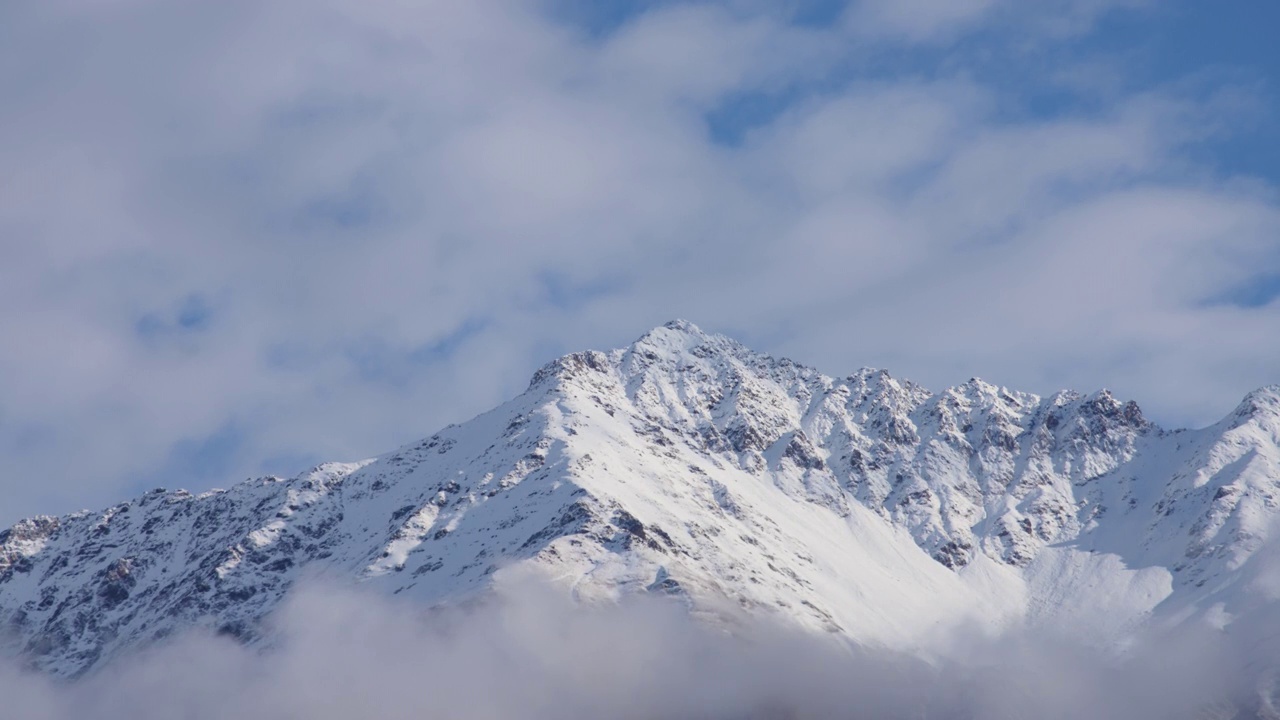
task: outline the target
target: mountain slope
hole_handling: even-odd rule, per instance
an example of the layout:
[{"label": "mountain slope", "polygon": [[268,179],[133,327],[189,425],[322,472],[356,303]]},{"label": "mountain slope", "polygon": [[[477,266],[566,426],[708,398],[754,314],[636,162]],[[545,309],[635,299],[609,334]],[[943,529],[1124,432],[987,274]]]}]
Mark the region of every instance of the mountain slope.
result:
[{"label": "mountain slope", "polygon": [[789,360],[770,358],[680,321],[655,329],[624,350],[575,353],[541,368],[524,394],[481,416],[369,462],[326,464],[293,479],[266,478],[199,495],[158,490],[101,512],[27,519],[0,535],[0,620],[33,664],[63,676],[84,673],[124,650],[203,623],[247,639],[298,579],[318,575],[432,603],[461,600],[483,590],[501,568],[518,564],[559,579],[584,601],[652,591],[682,598],[693,611],[730,623],[742,612],[770,612],[815,630],[842,633],[862,641],[908,646],[956,622],[1060,621],[1102,608],[1101,638],[1139,621],[1157,608],[1229,603],[1280,502],[1280,388],[1252,392],[1230,417],[1202,431],[1164,431],[1106,392],[1039,397],[973,381],[937,394],[872,369],[837,380]]}]

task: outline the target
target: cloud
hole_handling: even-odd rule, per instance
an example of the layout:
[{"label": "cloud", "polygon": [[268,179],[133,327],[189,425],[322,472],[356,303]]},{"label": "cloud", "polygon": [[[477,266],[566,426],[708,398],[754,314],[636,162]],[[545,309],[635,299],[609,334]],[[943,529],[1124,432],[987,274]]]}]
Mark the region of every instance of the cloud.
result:
[{"label": "cloud", "polygon": [[1037,2],[1021,3],[1004,0],[858,0],[850,5],[845,21],[853,33],[866,37],[929,44],[952,42],[967,34],[988,29],[993,18],[1003,24],[1014,24],[1022,31],[1038,37],[1069,37],[1087,32],[1102,16],[1118,10],[1138,8],[1148,4],[1143,0],[1041,0]]},{"label": "cloud", "polygon": [[887,0],[866,0],[855,5],[848,21],[856,32],[873,35],[885,34],[898,35],[916,41],[935,39],[978,21],[986,14],[993,11],[999,4],[998,0],[962,0],[958,2],[948,2],[936,0],[912,0],[908,2],[891,2]]},{"label": "cloud", "polygon": [[[570,9],[498,0],[465,3],[233,2],[195,6],[140,0],[107,3],[67,1],[0,10],[0,84],[0,243],[0,335],[0,448],[7,518],[109,503],[140,487],[208,484],[211,467],[230,475],[297,472],[299,459],[361,458],[467,418],[520,391],[536,366],[565,351],[622,344],[671,317],[685,317],[837,374],[876,364],[937,387],[975,375],[1040,392],[1108,384],[1171,423],[1214,420],[1251,387],[1273,381],[1275,302],[1229,301],[1279,267],[1274,190],[1220,177],[1192,160],[1191,149],[1236,116],[1234,105],[1176,83],[1044,114],[1011,112],[1017,91],[972,68],[991,64],[960,48],[945,58],[910,55],[914,34],[1023,33],[1003,3],[946,6],[925,30],[907,32],[875,13],[876,40],[851,34],[842,22],[810,22],[757,3],[642,3],[594,30]],[[1035,18],[1068,24],[1109,11],[1110,3],[1045,4]]]},{"label": "cloud", "polygon": [[1206,708],[1249,707],[1275,699],[1267,678],[1278,661],[1274,647],[1251,642],[1266,617],[1236,633],[1191,626],[1169,636],[1141,636],[1123,651],[1087,647],[1041,629],[1016,628],[996,637],[957,632],[920,655],[846,645],[830,636],[812,635],[761,619],[737,621],[734,633],[696,622],[677,604],[639,597],[617,605],[577,606],[562,589],[532,578],[507,578],[487,602],[431,612],[353,591],[314,586],[299,590],[274,619],[267,644],[248,648],[223,637],[191,634],[112,664],[94,675],[63,685],[8,668],[0,676],[8,710],[23,717],[53,720],[182,717],[198,720],[222,718],[452,718],[456,720],[570,720],[605,717],[737,720],[747,718],[975,718],[1000,717],[1169,719],[1205,717]]}]

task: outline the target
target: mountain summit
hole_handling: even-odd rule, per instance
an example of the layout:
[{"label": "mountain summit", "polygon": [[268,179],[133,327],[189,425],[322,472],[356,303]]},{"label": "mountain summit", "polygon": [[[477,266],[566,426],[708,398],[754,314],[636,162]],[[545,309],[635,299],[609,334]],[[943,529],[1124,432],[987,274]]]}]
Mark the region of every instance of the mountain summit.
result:
[{"label": "mountain summit", "polygon": [[1256,390],[1224,421],[1202,430],[1165,431],[1107,391],[1037,396],[974,380],[938,393],[872,368],[837,379],[790,360],[756,353],[728,338],[674,320],[620,350],[569,354],[537,370],[526,392],[489,412],[370,461],[324,464],[292,479],[266,477],[204,494],[158,490],[100,512],[29,518],[0,534],[0,616],[18,650],[39,668],[65,676],[82,675],[118,653],[203,624],[249,641],[299,577],[320,575],[437,605],[482,593],[507,567],[520,566],[558,578],[582,601],[608,600],[632,593],[669,594],[710,619],[730,620],[741,613],[768,613],[813,630],[906,647],[947,623],[1061,622],[1101,608],[1089,629],[1103,639],[1154,614],[1236,604],[1280,499],[1280,388]]}]

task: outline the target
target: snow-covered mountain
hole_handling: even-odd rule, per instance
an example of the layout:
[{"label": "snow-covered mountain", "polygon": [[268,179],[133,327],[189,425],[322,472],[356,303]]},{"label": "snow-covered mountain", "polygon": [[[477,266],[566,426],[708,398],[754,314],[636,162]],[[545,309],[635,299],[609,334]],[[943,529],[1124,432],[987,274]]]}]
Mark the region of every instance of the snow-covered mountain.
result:
[{"label": "snow-covered mountain", "polygon": [[486,414],[370,461],[324,464],[291,480],[269,477],[202,494],[157,490],[106,510],[24,520],[0,535],[0,620],[21,652],[40,668],[62,675],[82,674],[122,651],[201,624],[247,639],[298,579],[318,574],[435,604],[474,597],[504,568],[520,565],[555,578],[584,601],[645,592],[677,596],[694,612],[728,623],[745,613],[769,613],[812,629],[906,648],[955,623],[1062,622],[1089,616],[1088,631],[1105,638],[1154,614],[1180,617],[1236,604],[1280,500],[1280,386],[1252,392],[1227,419],[1201,430],[1165,431],[1107,392],[1039,397],[974,380],[938,393],[869,368],[839,380],[789,360],[759,354],[679,320],[654,330],[623,350],[570,354],[539,369],[526,392]]}]

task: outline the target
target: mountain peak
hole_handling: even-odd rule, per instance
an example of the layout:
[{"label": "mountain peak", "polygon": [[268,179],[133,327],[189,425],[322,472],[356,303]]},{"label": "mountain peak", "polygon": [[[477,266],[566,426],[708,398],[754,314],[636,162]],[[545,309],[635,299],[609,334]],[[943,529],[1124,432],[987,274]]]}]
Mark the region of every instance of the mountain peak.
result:
[{"label": "mountain peak", "polygon": [[647,332],[622,351],[624,356],[639,360],[641,365],[647,366],[655,362],[674,363],[673,367],[678,368],[693,362],[701,363],[714,362],[716,358],[764,358],[727,336],[707,332],[689,321],[677,319],[663,324]]},{"label": "mountain peak", "polygon": [[552,378],[567,380],[578,376],[584,372],[606,372],[610,366],[609,356],[599,351],[581,351],[562,356],[548,363],[537,370],[530,381],[529,388],[531,390]]},{"label": "mountain peak", "polygon": [[[549,362],[536,371],[528,387],[532,389],[552,378],[566,380],[581,377],[583,373],[600,373],[620,369],[624,375],[633,375],[658,369],[666,373],[677,373],[693,364],[705,366],[723,366],[725,362],[750,360],[759,361],[769,358],[754,352],[727,336],[706,332],[692,322],[681,319],[674,319],[652,329],[626,347],[608,352],[590,350],[571,353]],[[790,361],[778,360],[782,364]]]},{"label": "mountain peak", "polygon": [[698,336],[703,336],[706,334],[697,325],[687,320],[677,318],[666,322],[660,327],[665,329]]},{"label": "mountain peak", "polygon": [[693,323],[682,319],[674,319],[649,331],[632,343],[629,349],[647,348],[652,350],[665,349],[674,351],[696,347],[708,343],[738,345],[736,342],[724,336],[706,332]]},{"label": "mountain peak", "polygon": [[1280,417],[1280,385],[1273,384],[1259,388],[1248,393],[1234,411],[1233,416],[1241,420],[1245,420],[1259,417]]},{"label": "mountain peak", "polygon": [[[158,492],[100,512],[24,521],[0,536],[0,625],[39,666],[67,676],[81,673],[116,654],[202,622],[246,641],[300,577],[322,571],[433,605],[484,591],[502,567],[527,565],[570,580],[581,597],[614,597],[629,591],[679,594],[693,608],[742,607],[781,612],[810,628],[868,639],[906,636],[952,608],[938,598],[972,597],[976,608],[1003,603],[1016,612],[1040,612],[1038,599],[1102,592],[1114,604],[1114,588],[1133,587],[1124,601],[1138,618],[1172,592],[1194,600],[1199,587],[1226,587],[1224,557],[1247,558],[1274,512],[1271,484],[1235,482],[1277,474],[1261,461],[1236,462],[1251,448],[1280,448],[1280,388],[1261,388],[1245,398],[1248,444],[1235,432],[1207,433],[1186,450],[1187,437],[1150,431],[1138,408],[1105,392],[1037,397],[975,379],[939,393],[868,367],[839,380],[785,358],[765,355],[683,320],[672,320],[618,350],[571,352],[536,372],[530,392],[472,420],[366,462],[322,464],[291,479],[248,482],[203,495]],[[991,572],[1026,586],[1027,608],[1005,592],[989,597]],[[1079,585],[1096,572],[1108,574],[1102,584]],[[984,564],[977,574],[951,572],[975,562]]]}]

